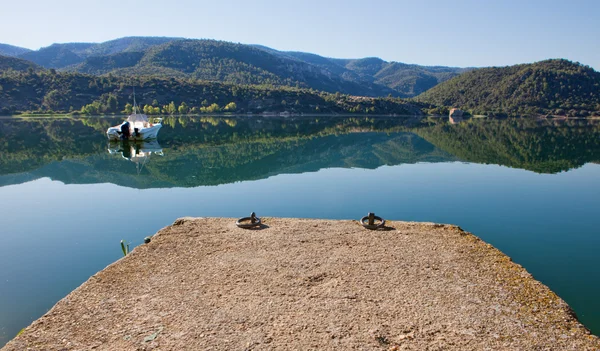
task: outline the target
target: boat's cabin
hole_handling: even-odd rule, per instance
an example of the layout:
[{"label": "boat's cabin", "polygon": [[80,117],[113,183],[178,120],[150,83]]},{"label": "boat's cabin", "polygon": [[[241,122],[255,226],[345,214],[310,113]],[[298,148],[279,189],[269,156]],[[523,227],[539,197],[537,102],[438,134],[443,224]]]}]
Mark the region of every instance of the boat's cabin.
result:
[{"label": "boat's cabin", "polygon": [[138,128],[138,130],[151,127],[152,125],[148,120],[148,119],[147,115],[143,114],[132,114],[127,118],[127,122],[129,122],[131,126],[132,130],[134,128]]}]

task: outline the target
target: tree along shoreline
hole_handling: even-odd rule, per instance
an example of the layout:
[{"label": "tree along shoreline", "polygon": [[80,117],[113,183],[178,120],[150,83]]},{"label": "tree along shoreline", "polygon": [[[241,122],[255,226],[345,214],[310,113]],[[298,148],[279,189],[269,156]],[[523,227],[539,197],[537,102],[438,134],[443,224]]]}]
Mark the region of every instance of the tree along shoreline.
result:
[{"label": "tree along shoreline", "polygon": [[[330,113],[296,113],[274,112],[253,113],[207,112],[208,113],[167,114],[149,115],[153,118],[168,117],[204,117],[208,116],[221,117],[303,117],[330,117],[334,118],[355,117],[397,118],[413,118],[417,117],[421,119],[432,118],[447,118],[449,115],[433,114],[384,114]],[[120,118],[125,118],[130,115],[126,113],[98,114],[82,114],[78,112],[70,113],[36,113],[26,112],[9,115],[0,115],[0,119],[3,118]],[[561,115],[547,115],[542,114],[534,116],[529,115],[517,116],[475,115],[466,117],[466,119],[492,119],[497,120],[518,118],[516,119],[530,119],[535,120],[544,119],[567,120],[600,120],[600,116],[590,116],[584,117]]]},{"label": "tree along shoreline", "polygon": [[[208,116],[223,117],[331,117],[335,118],[340,117],[366,117],[389,118],[419,118],[436,117],[443,118],[448,116],[435,115],[407,114],[368,114],[338,113],[287,113],[283,112],[245,113],[215,112],[217,113],[205,113],[167,114],[147,115],[151,118],[170,117],[204,117]],[[121,117],[125,118],[131,115],[126,113],[98,114],[62,113],[53,114],[23,113],[8,115],[0,115],[0,118],[72,118],[116,118]]]}]

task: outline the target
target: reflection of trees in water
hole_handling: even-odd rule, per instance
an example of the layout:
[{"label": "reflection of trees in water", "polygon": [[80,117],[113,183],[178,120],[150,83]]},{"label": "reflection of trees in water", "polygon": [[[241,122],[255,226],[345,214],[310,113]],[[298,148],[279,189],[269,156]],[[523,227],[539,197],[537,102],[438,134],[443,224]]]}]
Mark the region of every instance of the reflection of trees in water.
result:
[{"label": "reflection of trees in water", "polygon": [[[389,120],[357,117],[347,118],[272,118],[250,117],[178,117],[168,116],[164,121],[165,125],[159,134],[159,139],[165,147],[209,143],[218,144],[271,139],[309,137],[339,133],[345,133],[355,128],[366,130],[375,130],[380,127],[386,127],[399,129],[407,121]],[[10,171],[25,171],[52,160],[60,160],[65,157],[76,157],[94,154],[105,148],[106,139],[105,132],[107,128],[120,122],[122,118],[19,118],[19,119],[0,119],[0,154],[2,164],[7,166],[2,169],[4,174]],[[20,161],[23,167],[15,167]]]},{"label": "reflection of trees in water", "polygon": [[324,136],[314,138],[280,139],[275,142],[254,141],[214,145],[208,144],[177,148],[175,152],[170,149],[166,151],[165,156],[158,162],[153,162],[147,166],[159,180],[181,186],[213,185],[253,179],[259,179],[282,173],[300,173],[316,171],[324,168],[339,167],[377,168],[382,165],[394,165],[402,163],[435,162],[452,159],[448,154],[441,152],[422,139],[411,133],[395,133],[389,134],[368,132]]},{"label": "reflection of trees in water", "polygon": [[[141,174],[152,175],[145,186],[151,186],[152,179],[169,186],[192,186],[258,178],[283,172],[306,172],[328,167],[353,167],[374,168],[384,164],[390,165],[422,161],[434,162],[457,159],[480,163],[491,163],[548,173],[557,172],[600,160],[600,124],[584,120],[573,121],[497,120],[473,120],[452,126],[441,119],[416,120],[412,119],[364,117],[286,117],[199,117],[167,117],[164,121],[165,125],[159,134],[160,143],[165,149],[165,157],[151,160]],[[127,175],[130,171],[116,159],[107,159],[105,129],[119,122],[120,118],[0,119],[0,174],[27,172],[42,168],[55,161],[67,164],[64,160],[75,160],[114,178],[116,174]],[[415,132],[426,140],[403,132]]]},{"label": "reflection of trees in water", "polygon": [[577,120],[544,120],[522,119],[509,119],[505,120],[471,120],[467,122],[454,125],[443,123],[434,123],[425,127],[420,127],[412,130],[417,134],[441,149],[466,161],[478,163],[495,164],[530,170],[540,173],[555,173],[579,167],[587,163],[600,161],[600,125],[599,121],[581,119]]}]

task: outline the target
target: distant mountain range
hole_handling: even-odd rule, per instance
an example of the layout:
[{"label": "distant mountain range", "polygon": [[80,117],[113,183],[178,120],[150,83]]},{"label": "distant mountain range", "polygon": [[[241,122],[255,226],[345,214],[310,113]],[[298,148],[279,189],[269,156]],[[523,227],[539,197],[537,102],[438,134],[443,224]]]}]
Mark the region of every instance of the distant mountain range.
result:
[{"label": "distant mountain range", "polygon": [[[0,82],[0,115],[28,111],[38,112],[79,111],[87,104],[97,104],[96,108],[82,113],[118,113],[131,98],[122,87],[135,85],[131,77],[141,78],[152,82],[142,103],[152,105],[157,114],[175,114],[161,107],[173,101],[189,105],[183,111],[193,112],[214,103],[220,104],[234,102],[239,106],[237,112],[340,112],[385,114],[392,113],[408,113],[413,115],[417,109],[427,114],[447,114],[450,108],[459,108],[469,113],[496,116],[554,115],[578,117],[600,116],[600,73],[587,66],[562,59],[552,59],[529,64],[474,69],[437,66],[423,66],[385,61],[379,58],[344,59],[330,58],[303,52],[285,52],[258,45],[247,45],[221,41],[159,37],[126,37],[102,43],[74,43],[56,44],[34,51],[0,43],[0,72],[41,72],[36,78],[5,75]],[[248,90],[248,86],[275,91],[292,87],[304,95],[311,94],[311,99],[270,98],[271,92],[252,94],[251,103],[237,95],[238,88]],[[382,108],[371,102],[369,107],[358,98],[340,98],[340,94],[363,97],[399,97],[412,99],[398,104],[410,104],[410,108]],[[119,110],[102,108],[111,93],[118,100]],[[231,90],[226,94],[214,94],[200,81],[222,83],[219,87],[214,85],[210,90]],[[327,102],[318,102],[314,99],[321,92],[331,93],[320,97]],[[202,96],[196,91],[201,85],[203,90]]]},{"label": "distant mountain range", "polygon": [[157,37],[127,37],[101,43],[72,43],[56,44],[34,51],[0,43],[0,55],[22,58],[45,68],[99,75],[105,74],[122,75],[159,75],[169,77],[188,77],[235,84],[267,84],[296,86],[329,92],[366,96],[385,96],[412,97],[467,70],[463,68],[412,65],[396,62],[388,62],[378,58],[346,59],[336,59],[303,52],[284,52],[258,45],[246,45],[220,41]]},{"label": "distant mountain range", "polygon": [[16,46],[5,44],[0,43],[0,55],[7,56],[15,57],[23,54],[29,52],[33,51],[29,49]]}]

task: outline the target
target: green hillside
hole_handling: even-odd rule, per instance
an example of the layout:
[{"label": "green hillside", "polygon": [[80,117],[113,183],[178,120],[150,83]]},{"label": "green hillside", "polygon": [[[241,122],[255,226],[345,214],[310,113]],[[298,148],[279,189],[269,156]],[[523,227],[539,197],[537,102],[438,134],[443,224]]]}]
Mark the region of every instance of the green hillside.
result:
[{"label": "green hillside", "polygon": [[252,46],[212,40],[174,40],[163,44],[154,46],[142,52],[123,52],[107,56],[91,56],[79,65],[68,67],[67,70],[93,74],[140,75],[148,72],[167,77],[186,77],[204,80],[236,84],[266,84],[284,86],[295,86],[329,92],[339,92],[356,95],[375,96],[400,95],[396,92],[382,85],[372,84],[361,84],[345,79],[329,72],[324,72],[313,65],[300,60],[282,57]]},{"label": "green hillside", "polygon": [[[368,97],[415,97],[414,101],[428,106],[429,112],[434,113],[457,107],[474,114],[485,114],[495,116],[515,116],[548,114],[574,116],[600,115],[600,74],[589,67],[565,60],[547,60],[531,64],[475,69],[434,66],[423,66],[386,61],[375,57],[356,59],[336,59],[303,52],[285,52],[262,46],[231,43],[222,41],[156,37],[126,37],[102,43],[75,43],[55,44],[39,50],[22,53],[19,57],[30,61],[42,67],[101,76],[119,76],[122,83],[133,77],[147,76],[167,80],[172,78],[183,81],[197,80],[239,85],[266,85],[272,87],[287,87]],[[31,110],[44,105],[33,100],[25,110],[23,105],[3,106],[11,111]],[[76,100],[83,100],[83,95],[92,96],[97,93],[81,91]],[[356,106],[353,112],[366,111],[365,106]],[[15,61],[5,66],[16,65]],[[28,96],[34,100],[40,97]]]},{"label": "green hillside", "polygon": [[25,72],[31,69],[35,71],[39,71],[43,70],[43,68],[29,61],[21,59],[14,57],[4,56],[0,55],[0,72],[9,70]]},{"label": "green hillside", "polygon": [[70,70],[78,71],[78,72],[83,73],[99,75],[109,72],[113,73],[122,69],[136,66],[145,54],[142,52],[123,52],[101,56],[93,56],[88,58],[82,63],[78,65],[70,67]]},{"label": "green hillside", "polygon": [[463,108],[474,114],[509,115],[529,115],[548,114],[578,116],[600,115],[600,73],[587,66],[560,59],[553,59],[530,64],[525,64],[506,67],[483,68],[468,72],[443,83],[420,95],[415,100],[440,106]]},{"label": "green hillside", "polygon": [[287,87],[236,85],[186,79],[143,77],[138,78],[110,76],[98,76],[48,71],[36,73],[6,72],[0,76],[0,116],[23,112],[50,113],[80,112],[85,114],[129,113],[127,105],[133,101],[133,88],[135,88],[137,100],[146,114],[189,114],[226,112],[245,113],[279,112],[300,113],[355,113],[417,115],[421,113],[420,107],[400,99],[388,98],[362,98],[339,94],[320,93],[312,90]]},{"label": "green hillside", "polygon": [[34,51],[23,52],[11,51],[16,55],[44,67],[99,75],[106,74],[136,76],[150,73],[164,77],[193,78],[236,84],[268,84],[294,86],[330,92],[374,97],[383,96],[412,97],[433,86],[460,73],[464,69],[445,67],[429,67],[384,61],[378,58],[350,59],[335,59],[304,52],[284,52],[258,45],[248,45],[217,41],[162,37],[125,37],[101,43],[66,43],[56,44]]}]

